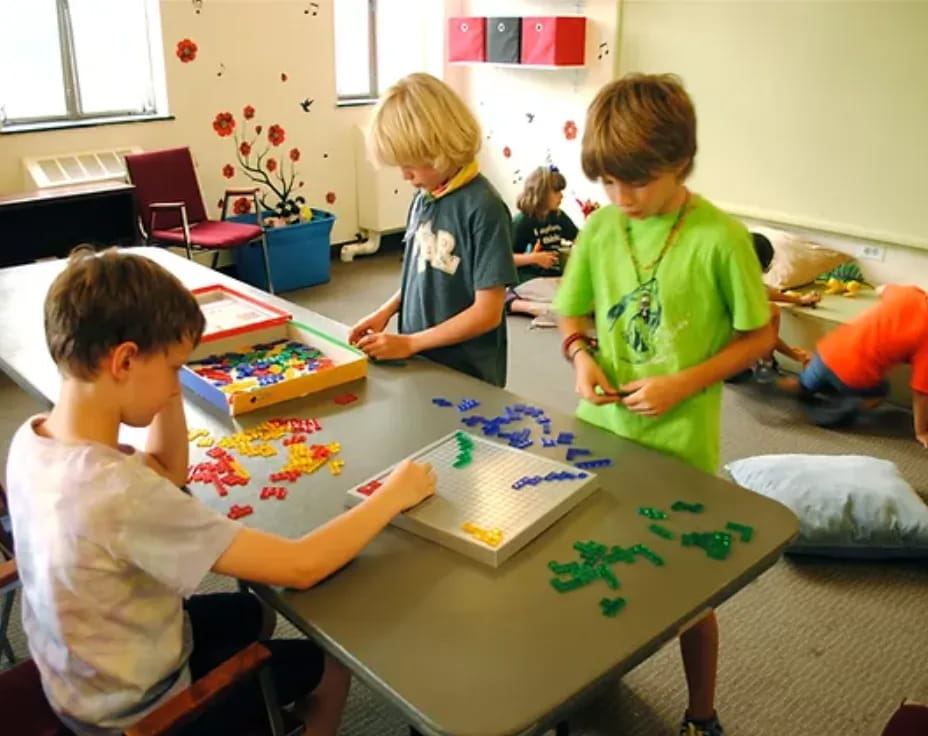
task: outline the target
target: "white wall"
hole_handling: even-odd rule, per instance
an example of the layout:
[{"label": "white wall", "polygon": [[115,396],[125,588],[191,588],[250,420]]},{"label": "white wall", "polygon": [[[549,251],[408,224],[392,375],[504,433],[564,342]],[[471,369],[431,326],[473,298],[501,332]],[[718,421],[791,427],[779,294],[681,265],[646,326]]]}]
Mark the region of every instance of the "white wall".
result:
[{"label": "white wall", "polygon": [[[450,15],[499,16],[533,16],[582,14],[587,17],[587,66],[582,69],[547,70],[485,65],[449,66],[446,79],[462,94],[479,117],[484,133],[483,149],[480,156],[481,167],[512,208],[522,187],[522,179],[536,166],[554,163],[567,178],[567,186],[563,208],[579,225],[584,220],[574,198],[604,200],[599,186],[588,181],[580,170],[580,145],[586,108],[597,90],[615,76],[618,56],[615,40],[618,35],[618,12],[615,0],[570,1],[566,0],[466,0],[449,4]],[[568,139],[563,130],[569,120],[577,127],[576,138]]]},{"label": "white wall", "polygon": [[[449,15],[516,15],[582,13],[589,17],[587,70],[545,71],[474,66],[446,66],[446,79],[467,98],[486,129],[481,165],[512,207],[519,189],[518,175],[544,162],[548,152],[568,178],[568,194],[606,201],[598,185],[586,181],[578,164],[585,109],[601,85],[626,71],[675,72],[684,77],[697,105],[700,150],[692,186],[713,200],[726,205],[748,223],[763,220],[856,256],[863,244],[874,243],[886,247],[885,261],[860,260],[861,269],[870,281],[916,283],[928,288],[928,251],[901,245],[896,241],[928,241],[928,229],[921,214],[928,202],[928,77],[922,86],[915,82],[928,73],[928,48],[923,41],[905,42],[912,33],[928,32],[928,2],[728,2],[724,0],[560,0],[448,0]],[[862,113],[828,135],[831,113],[851,105],[859,78]],[[779,97],[790,92],[803,95],[807,106],[821,99],[828,116],[796,107],[795,96],[784,102]],[[887,243],[861,234],[891,230],[907,234]],[[562,128],[567,119],[575,120],[580,130],[575,141],[565,141]],[[771,87],[797,75],[795,90]],[[582,219],[569,196],[564,207],[579,223]],[[855,39],[860,41],[859,57],[843,53]],[[854,75],[862,61],[873,62],[866,76]],[[836,233],[813,226],[837,221]],[[848,148],[847,138],[858,134],[861,144]],[[603,41],[611,53],[597,59]],[[503,157],[503,146],[510,146],[512,158]],[[524,113],[535,112],[534,123],[528,123]],[[722,65],[726,74],[711,75]],[[768,122],[758,129],[757,116]]]}]

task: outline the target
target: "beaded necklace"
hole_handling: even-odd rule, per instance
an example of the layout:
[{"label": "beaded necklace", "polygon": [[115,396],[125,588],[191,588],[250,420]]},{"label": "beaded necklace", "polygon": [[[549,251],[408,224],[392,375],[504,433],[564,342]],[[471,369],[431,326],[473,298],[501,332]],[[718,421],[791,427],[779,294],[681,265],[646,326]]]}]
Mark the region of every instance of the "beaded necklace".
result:
[{"label": "beaded necklace", "polygon": [[[626,217],[625,226],[625,242],[635,270],[636,282],[639,289],[642,285],[641,276],[641,271],[656,271],[662,260],[671,247],[680,228],[690,208],[691,194],[687,191],[685,200],[680,209],[657,257],[651,262],[642,267],[639,263],[633,246],[630,222],[630,218]],[[641,296],[641,300],[639,308],[639,315],[646,318],[650,312],[651,304],[651,293],[646,291]]]}]

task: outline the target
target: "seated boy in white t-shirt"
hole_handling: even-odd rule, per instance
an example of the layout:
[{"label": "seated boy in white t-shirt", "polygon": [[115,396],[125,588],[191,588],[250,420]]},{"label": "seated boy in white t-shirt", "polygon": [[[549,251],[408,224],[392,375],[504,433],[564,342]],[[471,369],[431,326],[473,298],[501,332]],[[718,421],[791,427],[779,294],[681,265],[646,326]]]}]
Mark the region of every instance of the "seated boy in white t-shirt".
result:
[{"label": "seated boy in white t-shirt", "polygon": [[[180,490],[186,479],[189,444],[177,373],[203,334],[204,318],[195,299],[174,276],[148,258],[111,251],[98,254],[86,248],[75,251],[47,294],[44,313],[47,345],[63,377],[59,399],[51,413],[30,418],[16,433],[8,455],[7,486],[23,595],[23,625],[50,704],[70,729],[80,734],[118,734],[214,667],[271,630],[256,597],[243,593],[191,596],[208,571],[274,585],[307,588],[348,562],[399,512],[434,493],[434,474],[428,466],[404,463],[370,499],[301,538],[292,540],[248,528],[214,511]],[[282,703],[293,703],[309,734],[336,734],[350,681],[346,670],[309,640],[269,641],[272,674]],[[236,733],[246,719],[261,717],[262,703],[257,684],[246,684],[229,699],[188,725],[185,734]],[[121,424],[149,428],[145,453],[117,444]]]}]

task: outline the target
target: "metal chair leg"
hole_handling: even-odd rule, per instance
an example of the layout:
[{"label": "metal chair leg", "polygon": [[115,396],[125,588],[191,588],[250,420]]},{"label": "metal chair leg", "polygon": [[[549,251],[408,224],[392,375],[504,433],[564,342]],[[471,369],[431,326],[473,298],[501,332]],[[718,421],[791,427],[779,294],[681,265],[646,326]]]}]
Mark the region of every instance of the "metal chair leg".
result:
[{"label": "metal chair leg", "polygon": [[16,590],[15,588],[4,594],[3,606],[0,612],[0,662],[5,654],[9,660],[10,664],[15,664],[15,655],[7,635],[8,626],[13,606]]},{"label": "metal chair leg", "polygon": [[262,229],[261,240],[261,246],[266,275],[267,285],[267,291],[272,294],[275,293],[272,281],[271,269],[269,261],[269,257],[267,247],[266,234]]},{"label": "metal chair leg", "polygon": [[258,678],[270,726],[272,736],[285,736],[285,728],[281,710],[277,695],[272,679],[269,666],[263,666],[258,674]]}]

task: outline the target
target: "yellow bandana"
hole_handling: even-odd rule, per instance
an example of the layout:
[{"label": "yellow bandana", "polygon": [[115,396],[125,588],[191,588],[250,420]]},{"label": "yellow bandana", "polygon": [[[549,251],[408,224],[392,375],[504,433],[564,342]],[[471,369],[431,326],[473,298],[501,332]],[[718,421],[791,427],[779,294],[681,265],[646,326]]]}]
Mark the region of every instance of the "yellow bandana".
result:
[{"label": "yellow bandana", "polygon": [[438,199],[462,187],[474,179],[479,173],[479,166],[476,159],[466,165],[461,169],[447,182],[426,195],[433,199]]}]

